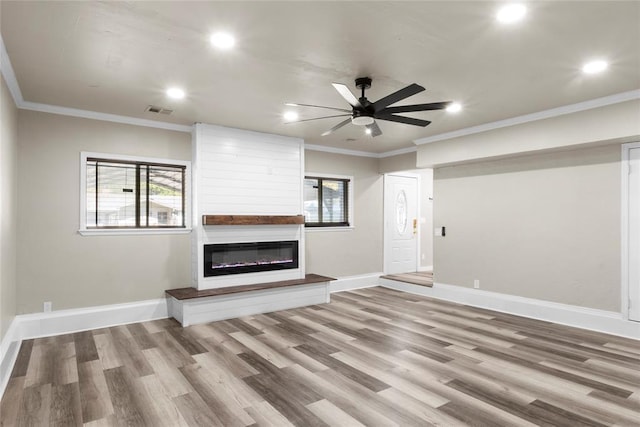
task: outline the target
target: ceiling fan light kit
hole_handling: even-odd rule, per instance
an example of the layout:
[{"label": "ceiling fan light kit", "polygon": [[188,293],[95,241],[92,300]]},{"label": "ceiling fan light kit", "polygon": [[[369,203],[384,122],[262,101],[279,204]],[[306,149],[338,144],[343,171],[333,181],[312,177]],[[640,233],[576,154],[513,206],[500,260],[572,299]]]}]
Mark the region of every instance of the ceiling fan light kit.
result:
[{"label": "ceiling fan light kit", "polygon": [[359,117],[354,117],[351,119],[351,123],[355,125],[362,126],[370,125],[370,124],[374,123],[374,121],[373,117],[367,116],[357,116]]},{"label": "ceiling fan light kit", "polygon": [[446,109],[452,102],[440,102],[389,107],[392,105],[425,90],[421,85],[414,83],[374,102],[370,102],[365,95],[365,90],[371,87],[372,79],[368,77],[360,77],[355,79],[355,86],[361,90],[361,95],[358,99],[345,84],[337,83],[332,83],[333,86],[351,107],[351,110],[317,105],[295,103],[289,103],[285,105],[328,109],[345,113],[338,115],[326,116],[289,122],[293,123],[330,118],[351,116],[321,134],[325,136],[350,123],[359,126],[365,126],[366,133],[374,137],[383,134],[375,120],[383,120],[423,127],[429,125],[431,121],[397,115],[399,113],[439,110]]}]

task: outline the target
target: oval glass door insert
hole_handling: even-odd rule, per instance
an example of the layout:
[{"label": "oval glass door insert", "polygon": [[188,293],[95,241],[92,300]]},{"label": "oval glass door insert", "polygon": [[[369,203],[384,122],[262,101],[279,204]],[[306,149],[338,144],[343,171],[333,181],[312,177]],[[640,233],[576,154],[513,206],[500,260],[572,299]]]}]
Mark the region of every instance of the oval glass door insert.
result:
[{"label": "oval glass door insert", "polygon": [[407,198],[404,190],[401,190],[398,194],[396,200],[396,224],[397,230],[400,234],[404,234],[406,230],[408,221],[407,214]]}]

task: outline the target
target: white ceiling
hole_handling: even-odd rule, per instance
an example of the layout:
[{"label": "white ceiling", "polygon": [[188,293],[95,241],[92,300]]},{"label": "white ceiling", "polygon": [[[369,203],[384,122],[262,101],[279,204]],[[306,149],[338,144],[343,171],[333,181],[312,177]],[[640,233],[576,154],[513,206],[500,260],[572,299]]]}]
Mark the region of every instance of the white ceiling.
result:
[{"label": "white ceiling", "polygon": [[[640,89],[640,1],[583,1],[526,2],[529,12],[522,23],[504,26],[495,21],[495,11],[504,2],[462,1],[394,2],[91,2],[11,1],[0,1],[1,33],[25,101],[188,125],[202,122],[305,138],[306,143],[378,153],[414,146],[413,140],[624,92]],[[407,114],[434,122],[426,128],[379,121],[383,135],[374,139],[363,135],[361,127],[349,125],[324,138],[319,135],[343,119],[339,118],[284,125],[285,101],[348,108],[330,83],[345,83],[357,94],[353,79],[360,76],[373,77],[373,86],[366,94],[373,101],[415,82],[428,89],[397,105],[456,100],[464,104],[464,110],[456,115],[440,111]],[[209,35],[218,29],[234,33],[238,41],[233,51],[218,51],[209,44]],[[602,75],[582,75],[581,64],[592,58],[607,58],[611,68]],[[188,95],[181,101],[169,100],[163,93],[168,86],[182,86]],[[174,109],[172,116],[156,115],[144,111],[148,104]],[[323,110],[298,108],[302,119],[327,115]]]}]

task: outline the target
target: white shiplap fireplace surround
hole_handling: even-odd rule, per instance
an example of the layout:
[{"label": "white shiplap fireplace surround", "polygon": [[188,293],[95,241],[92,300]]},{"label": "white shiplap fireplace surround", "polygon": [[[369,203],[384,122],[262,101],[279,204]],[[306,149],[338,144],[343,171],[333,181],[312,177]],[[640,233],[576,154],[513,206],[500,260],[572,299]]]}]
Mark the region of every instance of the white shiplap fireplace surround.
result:
[{"label": "white shiplap fireplace surround", "polygon": [[[305,238],[303,216],[304,142],[300,139],[197,123],[193,130],[192,151],[192,210],[193,214],[192,251],[192,289],[167,290],[169,315],[178,320],[183,326],[330,302],[330,278],[316,275],[305,275]],[[298,267],[288,269],[213,276],[205,276],[205,245],[209,245],[284,241],[298,241]],[[296,219],[297,223],[277,224],[283,217]],[[228,226],[229,221],[217,221],[221,216],[234,218]],[[205,215],[208,222],[222,225],[204,225]],[[209,268],[213,265],[211,258],[207,258]],[[250,225],[243,223],[248,216]],[[268,217],[267,224],[259,224]]]},{"label": "white shiplap fireplace surround", "polygon": [[[303,207],[304,143],[301,139],[204,124],[195,124],[192,145],[193,202],[194,226],[192,241],[192,286],[199,290],[305,278],[304,224],[267,225],[203,225],[203,215],[257,215],[288,216],[301,215]],[[282,270],[204,277],[204,244],[267,242],[274,241],[298,241],[299,268]]]}]

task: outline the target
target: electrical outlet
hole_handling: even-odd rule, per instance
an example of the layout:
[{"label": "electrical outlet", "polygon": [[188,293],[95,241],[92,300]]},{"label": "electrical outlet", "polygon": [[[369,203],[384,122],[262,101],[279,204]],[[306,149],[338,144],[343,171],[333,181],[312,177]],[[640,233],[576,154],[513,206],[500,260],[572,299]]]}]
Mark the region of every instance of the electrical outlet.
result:
[{"label": "electrical outlet", "polygon": [[48,301],[43,303],[43,311],[46,312],[51,312],[52,310],[52,302],[50,301]]},{"label": "electrical outlet", "polygon": [[475,289],[479,289],[480,287],[480,283],[479,279],[475,279],[473,285]]}]

